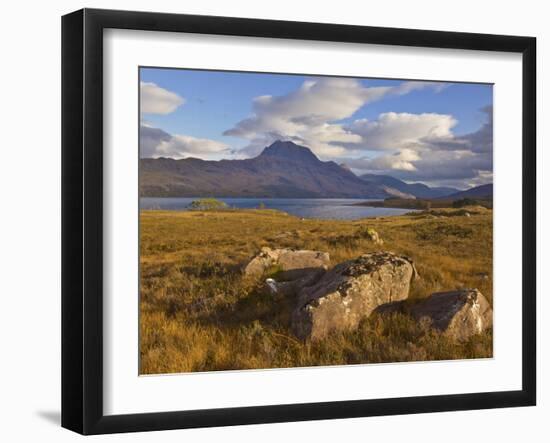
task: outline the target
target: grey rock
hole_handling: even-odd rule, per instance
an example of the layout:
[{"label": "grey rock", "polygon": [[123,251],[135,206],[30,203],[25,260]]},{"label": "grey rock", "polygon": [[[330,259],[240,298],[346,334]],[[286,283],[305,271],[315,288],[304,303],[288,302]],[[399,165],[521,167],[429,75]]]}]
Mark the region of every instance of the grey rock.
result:
[{"label": "grey rock", "polygon": [[464,289],[455,291],[435,293],[428,297],[415,303],[408,303],[398,302],[380,306],[375,312],[382,314],[394,312],[400,312],[411,315],[418,321],[426,321],[433,327],[445,335],[458,341],[465,341],[474,335],[479,334],[492,326],[493,318],[493,313],[489,303],[482,293],[476,289]]},{"label": "grey rock", "polygon": [[322,277],[317,283],[303,289],[299,294],[297,305],[292,314],[292,327],[295,334],[302,339],[318,339],[328,336],[329,332],[356,328],[361,320],[371,314],[374,309],[383,304],[408,298],[411,279],[417,275],[413,263],[409,258],[388,252],[375,252],[362,255],[356,259],[340,263]]},{"label": "grey rock", "polygon": [[293,278],[284,278],[288,280],[301,278],[301,274],[320,269],[326,270],[330,265],[329,253],[318,251],[283,249],[272,249],[268,247],[264,247],[259,254],[254,257],[247,265],[244,270],[244,274],[248,276],[261,276],[272,267],[276,267],[282,271],[296,271],[296,276]]}]

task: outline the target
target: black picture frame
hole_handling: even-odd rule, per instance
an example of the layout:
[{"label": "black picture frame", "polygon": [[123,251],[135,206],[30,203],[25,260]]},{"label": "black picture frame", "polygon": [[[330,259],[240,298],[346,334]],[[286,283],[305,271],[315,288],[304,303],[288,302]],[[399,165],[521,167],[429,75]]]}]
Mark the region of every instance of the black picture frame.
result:
[{"label": "black picture frame", "polygon": [[[62,426],[83,434],[95,434],[341,418],[511,407],[536,405],[536,38],[525,37],[371,27],[173,14],[83,9],[64,16],[62,20]],[[274,405],[122,415],[104,415],[103,408],[102,274],[103,258],[103,183],[103,110],[103,31],[107,28],[308,40],[508,52],[522,54],[523,73],[522,168],[523,195],[522,234],[522,390],[493,392],[299,404]]]}]

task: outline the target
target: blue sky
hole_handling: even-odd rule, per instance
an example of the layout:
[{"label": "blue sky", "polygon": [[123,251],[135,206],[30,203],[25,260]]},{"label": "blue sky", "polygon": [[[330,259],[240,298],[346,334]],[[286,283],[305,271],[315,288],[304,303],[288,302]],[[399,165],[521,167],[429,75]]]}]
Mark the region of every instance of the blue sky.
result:
[{"label": "blue sky", "polygon": [[[214,160],[225,158],[245,158],[254,156],[275,139],[289,139],[309,147],[322,159],[347,163],[357,173],[365,172],[390,174],[408,181],[420,181],[431,184],[445,184],[465,187],[492,181],[492,85],[483,84],[445,83],[363,78],[359,79],[276,74],[148,68],[140,68],[142,114],[141,121],[147,143],[141,143],[141,157],[171,156],[175,158],[196,157]],[[454,162],[462,174],[453,168]]]}]

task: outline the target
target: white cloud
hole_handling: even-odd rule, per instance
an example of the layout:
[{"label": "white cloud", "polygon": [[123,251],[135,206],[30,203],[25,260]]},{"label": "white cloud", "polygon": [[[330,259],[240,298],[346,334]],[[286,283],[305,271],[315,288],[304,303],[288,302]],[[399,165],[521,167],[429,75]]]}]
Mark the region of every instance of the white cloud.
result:
[{"label": "white cloud", "polygon": [[471,133],[465,135],[459,138],[469,144],[471,151],[477,152],[492,153],[493,149],[493,106],[487,106],[481,110],[485,115],[486,121],[480,129]]},{"label": "white cloud", "polygon": [[416,171],[417,169],[413,163],[421,159],[417,152],[411,149],[404,149],[400,151],[390,155],[376,157],[368,163],[370,169],[411,171]]},{"label": "white cloud", "polygon": [[435,151],[427,150],[415,153],[415,157],[405,150],[372,158],[346,159],[346,163],[359,174],[368,172],[373,173],[390,175],[406,181],[420,181],[427,184],[444,185],[463,187],[473,186],[492,182],[492,153],[477,153],[470,151]]},{"label": "white cloud", "polygon": [[300,88],[282,96],[273,96],[267,95],[256,97],[253,102],[252,115],[233,126],[223,134],[248,139],[249,143],[244,152],[249,155],[257,154],[263,147],[278,139],[292,140],[310,147],[316,154],[326,158],[337,157],[345,154],[352,144],[361,143],[361,136],[337,122],[351,116],[364,105],[390,95],[404,95],[414,90],[429,88],[440,90],[443,84],[427,82],[404,82],[394,87],[387,86],[371,87],[364,86],[359,80],[347,78],[318,78],[304,81]]},{"label": "white cloud", "polygon": [[361,149],[375,150],[402,149],[425,143],[427,139],[446,140],[453,138],[452,129],[458,122],[450,115],[430,113],[417,114],[388,112],[380,114],[377,120],[371,121],[364,119],[357,120],[350,125],[349,130],[362,138],[360,144]]},{"label": "white cloud", "polygon": [[203,159],[218,159],[221,153],[222,154],[229,151],[229,147],[225,144],[211,139],[197,138],[185,135],[174,135],[168,140],[162,141],[157,147],[156,152],[157,156],[168,156],[174,158],[183,158],[196,156]]},{"label": "white cloud", "polygon": [[386,173],[408,180],[417,180],[456,183],[466,179],[469,183],[486,182],[492,180],[492,108],[486,108],[487,121],[479,130],[459,137],[453,132],[458,122],[452,115],[432,113],[417,114],[389,112],[380,114],[376,120],[358,119],[344,126],[340,121],[351,118],[361,107],[380,99],[402,96],[416,91],[429,89],[435,92],[443,91],[450,84],[439,82],[407,81],[391,87],[369,87],[357,80],[345,78],[318,78],[305,81],[299,89],[282,96],[259,95],[253,102],[252,114],[224,133],[246,139],[250,143],[237,156],[247,157],[256,155],[266,146],[277,139],[290,140],[310,148],[323,159],[333,159],[339,162],[345,161],[358,172]]},{"label": "white cloud", "polygon": [[147,158],[158,157],[157,148],[161,142],[165,141],[170,140],[172,136],[166,132],[158,128],[153,127],[150,125],[142,122],[140,128],[139,146],[140,150],[140,157]]},{"label": "white cloud", "polygon": [[203,159],[219,159],[225,154],[229,153],[229,146],[225,144],[215,140],[194,137],[186,135],[172,135],[158,128],[142,125],[140,128],[140,157],[145,158],[169,157],[177,159],[191,157],[197,157]]},{"label": "white cloud", "polygon": [[350,125],[350,130],[362,137],[361,148],[371,151],[384,151],[389,152],[373,157],[353,158],[344,160],[359,173],[367,172],[392,175],[405,180],[456,186],[472,186],[492,182],[492,107],[482,109],[486,116],[486,122],[476,131],[460,136],[455,135],[452,130],[457,122],[452,116],[437,114],[403,114],[391,113],[381,114],[376,121],[359,120]]},{"label": "white cloud", "polygon": [[184,98],[173,92],[158,86],[154,83],[150,82],[140,82],[141,108],[141,112],[147,114],[168,114],[173,112],[180,106],[185,103]]},{"label": "white cloud", "polygon": [[392,94],[397,95],[404,95],[416,90],[432,89],[436,92],[440,92],[450,85],[447,83],[441,82],[419,81],[407,81],[402,83],[398,86],[392,89]]}]

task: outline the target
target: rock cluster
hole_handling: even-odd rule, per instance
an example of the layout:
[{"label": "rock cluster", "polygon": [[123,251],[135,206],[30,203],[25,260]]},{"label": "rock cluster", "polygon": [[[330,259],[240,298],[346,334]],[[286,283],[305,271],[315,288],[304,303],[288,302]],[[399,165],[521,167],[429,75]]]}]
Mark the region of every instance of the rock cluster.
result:
[{"label": "rock cluster", "polygon": [[492,310],[488,301],[477,289],[465,289],[448,292],[435,293],[424,299],[413,302],[407,300],[411,281],[418,276],[415,266],[410,258],[385,251],[381,251],[364,254],[355,259],[338,264],[329,271],[330,263],[329,253],[317,251],[262,248],[261,252],[250,261],[243,272],[248,276],[259,277],[274,269],[277,275],[266,280],[266,286],[273,295],[296,296],[296,305],[291,316],[292,328],[297,337],[304,339],[319,340],[334,331],[350,330],[357,327],[360,321],[374,312],[381,315],[397,312],[409,315],[419,322],[427,321],[433,328],[458,341],[463,341],[492,327]]}]

